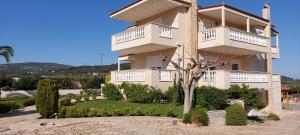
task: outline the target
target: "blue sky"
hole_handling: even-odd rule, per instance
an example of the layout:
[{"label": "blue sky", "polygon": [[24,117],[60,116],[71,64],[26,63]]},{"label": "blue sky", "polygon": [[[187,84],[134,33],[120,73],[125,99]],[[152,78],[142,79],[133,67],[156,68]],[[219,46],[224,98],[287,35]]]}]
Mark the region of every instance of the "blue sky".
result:
[{"label": "blue sky", "polygon": [[[116,63],[117,53],[111,52],[111,35],[118,32],[123,31],[125,27],[130,25],[130,23],[123,22],[109,18],[109,13],[135,0],[0,0],[0,44],[7,44],[13,46],[15,50],[15,55],[12,61],[19,62],[53,62],[72,65],[99,65],[100,61],[100,53],[105,53],[103,62],[106,64]],[[280,33],[280,37],[281,59],[274,60],[273,67],[274,72],[293,77],[300,78],[300,26],[300,13],[300,0],[289,0],[285,1],[277,0],[268,0],[271,2],[272,14],[272,23],[276,25],[277,29]],[[235,6],[255,14],[261,15],[261,10],[265,0],[199,0],[199,4],[204,5],[210,5],[222,2]],[[0,59],[0,63],[4,63],[4,59]]]}]

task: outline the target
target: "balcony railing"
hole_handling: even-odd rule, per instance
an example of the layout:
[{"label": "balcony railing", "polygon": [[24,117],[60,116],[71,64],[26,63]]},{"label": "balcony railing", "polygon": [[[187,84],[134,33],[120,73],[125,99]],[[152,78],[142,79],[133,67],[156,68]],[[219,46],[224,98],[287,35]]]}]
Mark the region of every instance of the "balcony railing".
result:
[{"label": "balcony railing", "polygon": [[269,81],[268,78],[268,74],[262,73],[248,72],[232,71],[230,73],[230,82],[233,83],[265,83]]},{"label": "balcony railing", "polygon": [[116,81],[121,82],[125,82],[123,81],[130,82],[142,82],[146,80],[146,71],[144,70],[130,70],[126,71],[122,71],[116,72],[115,77],[116,77]]},{"label": "balcony railing", "polygon": [[216,39],[216,29],[214,28],[212,29],[208,29],[202,32],[202,37],[203,41],[206,41]]},{"label": "balcony railing", "polygon": [[172,27],[160,24],[150,23],[152,24],[148,24],[141,26],[140,26],[134,29],[122,32],[115,35],[115,43],[116,45],[119,44],[135,40],[143,38],[145,38],[149,29],[145,28],[148,27],[150,27],[154,25],[159,28],[159,32],[157,36],[167,38],[172,38]]},{"label": "balcony railing", "polygon": [[256,34],[254,34],[240,30],[232,28],[230,28],[229,35],[230,35],[230,39],[251,44],[261,45],[262,46],[266,46],[266,38],[258,35]]},{"label": "balcony railing", "polygon": [[126,42],[133,40],[140,39],[140,38],[144,38],[145,36],[145,26],[141,26],[143,27],[136,28],[136,29],[123,32],[116,35],[115,34],[116,38],[116,42],[114,43],[118,44]]},{"label": "balcony railing", "polygon": [[164,82],[168,82],[173,81],[173,78],[172,71],[160,70],[159,75],[159,80]]},{"label": "balcony railing", "polygon": [[203,82],[216,82],[217,72],[215,71],[208,71],[205,73],[204,74],[201,80]]}]

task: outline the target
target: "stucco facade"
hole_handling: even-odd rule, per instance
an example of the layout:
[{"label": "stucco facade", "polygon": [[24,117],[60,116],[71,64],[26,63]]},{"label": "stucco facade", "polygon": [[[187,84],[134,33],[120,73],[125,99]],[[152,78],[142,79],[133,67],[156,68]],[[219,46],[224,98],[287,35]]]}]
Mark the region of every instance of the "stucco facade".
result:
[{"label": "stucco facade", "polygon": [[[228,62],[228,65],[220,66],[211,68],[198,83],[199,86],[206,85],[214,86],[223,89],[227,89],[233,84],[245,84],[255,88],[264,89],[268,91],[269,106],[267,108],[268,111],[280,112],[281,108],[281,99],[278,95],[280,92],[280,78],[278,81],[278,75],[273,75],[272,68],[272,60],[280,58],[278,39],[279,34],[271,24],[270,7],[267,3],[263,8],[262,17],[257,16],[226,4],[221,4],[205,7],[199,6],[198,11],[193,11],[189,10],[191,3],[187,0],[162,0],[158,1],[152,0],[141,0],[123,8],[120,10],[111,14],[111,18],[117,19],[134,23],[134,25],[129,27],[123,32],[118,33],[112,36],[112,51],[119,52],[122,54],[118,59],[119,63],[128,61],[131,65],[131,70],[125,71],[120,70],[112,72],[112,83],[119,84],[123,82],[128,82],[146,84],[160,88],[164,91],[176,80],[176,73],[173,68],[172,64],[161,61],[165,56],[175,61],[179,58],[183,58],[182,67],[188,62],[186,58],[190,57],[195,51],[200,58],[205,58],[220,59]],[[188,32],[192,30],[198,35],[196,39]],[[189,18],[189,14],[195,14],[198,19]],[[188,45],[198,43],[194,48]],[[191,24],[196,25],[192,28]]]}]

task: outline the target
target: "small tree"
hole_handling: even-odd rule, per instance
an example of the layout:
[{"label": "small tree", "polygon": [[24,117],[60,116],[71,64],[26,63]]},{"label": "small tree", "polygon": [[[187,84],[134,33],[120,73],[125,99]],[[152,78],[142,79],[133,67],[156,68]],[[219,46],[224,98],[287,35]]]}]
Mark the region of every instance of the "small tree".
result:
[{"label": "small tree", "polygon": [[59,93],[57,85],[56,86],[55,81],[47,79],[46,79],[39,81],[39,82],[37,86],[36,101],[36,106],[37,110],[43,118],[49,118],[53,116],[54,114],[58,112],[58,105]]}]

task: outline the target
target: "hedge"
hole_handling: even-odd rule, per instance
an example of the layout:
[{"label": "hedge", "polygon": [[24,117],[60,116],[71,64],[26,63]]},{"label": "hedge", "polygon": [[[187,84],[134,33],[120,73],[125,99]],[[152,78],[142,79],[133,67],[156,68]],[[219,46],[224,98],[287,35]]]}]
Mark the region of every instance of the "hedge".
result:
[{"label": "hedge", "polygon": [[235,104],[227,108],[226,109],[226,114],[225,121],[227,125],[246,125],[247,123],[247,115],[244,109],[241,105],[237,104]]},{"label": "hedge", "polygon": [[226,99],[227,101],[227,96],[225,91],[223,90],[218,89],[214,87],[210,87],[204,86],[203,87],[199,87],[195,88],[194,95],[194,106],[201,108],[207,108],[210,110],[222,110],[226,108],[227,106]]},{"label": "hedge", "polygon": [[118,100],[122,99],[123,96],[122,95],[116,85],[110,83],[106,83],[104,87],[102,88],[103,96],[107,98],[109,100]]}]

